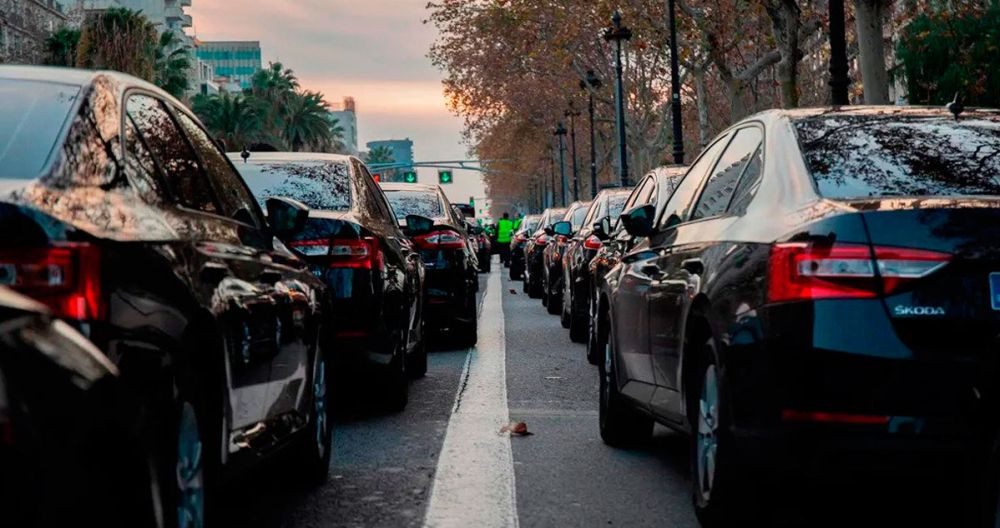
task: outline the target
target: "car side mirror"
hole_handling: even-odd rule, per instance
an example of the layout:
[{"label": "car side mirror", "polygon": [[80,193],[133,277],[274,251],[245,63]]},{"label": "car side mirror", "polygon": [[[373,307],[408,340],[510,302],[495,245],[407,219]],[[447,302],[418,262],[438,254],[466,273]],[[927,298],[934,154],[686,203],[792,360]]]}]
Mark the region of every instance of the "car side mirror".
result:
[{"label": "car side mirror", "polygon": [[606,216],[600,220],[594,223],[592,227],[592,232],[594,236],[601,240],[606,240],[609,238],[609,234],[611,230],[610,225],[610,217]]},{"label": "car side mirror", "polygon": [[620,219],[625,229],[630,235],[638,237],[647,237],[653,234],[654,230],[654,219],[655,209],[650,203],[632,208],[621,215]]},{"label": "car side mirror", "polygon": [[572,236],[572,224],[567,221],[560,221],[553,224],[552,229],[554,234],[564,236]]},{"label": "car side mirror", "polygon": [[407,215],[405,218],[407,236],[417,236],[426,234],[432,231],[435,222],[432,219],[418,215]]},{"label": "car side mirror", "polygon": [[671,229],[682,223],[682,219],[676,214],[671,214],[666,220],[664,224],[664,229]]},{"label": "car side mirror", "polygon": [[286,241],[304,230],[309,216],[309,208],[305,204],[293,199],[282,197],[272,197],[266,199],[267,219],[272,232],[279,240]]},{"label": "car side mirror", "polygon": [[552,226],[547,226],[543,228],[543,232],[549,237],[554,236],[555,232]]}]

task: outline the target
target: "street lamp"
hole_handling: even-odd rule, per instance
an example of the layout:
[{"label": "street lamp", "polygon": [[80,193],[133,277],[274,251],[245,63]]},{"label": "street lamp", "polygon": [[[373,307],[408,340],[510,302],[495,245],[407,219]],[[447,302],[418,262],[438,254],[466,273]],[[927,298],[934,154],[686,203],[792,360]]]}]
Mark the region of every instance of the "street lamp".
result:
[{"label": "street lamp", "polygon": [[558,139],[559,158],[561,185],[561,202],[563,207],[567,206],[566,199],[568,194],[568,190],[565,169],[564,149],[565,150],[564,138],[567,133],[567,131],[563,123],[559,122],[553,133]]},{"label": "street lamp", "polygon": [[572,164],[573,188],[573,197],[574,201],[579,200],[579,186],[578,179],[577,156],[576,147],[575,124],[575,118],[582,114],[574,108],[572,101],[569,102],[569,108],[564,115],[569,118],[571,123],[570,132],[571,142]]},{"label": "street lamp", "polygon": [[671,98],[674,140],[673,145],[674,164],[684,165],[684,155],[680,90],[679,63],[675,14],[675,0],[669,0],[669,22],[671,57]]},{"label": "street lamp", "polygon": [[830,45],[831,49],[830,62],[830,77],[829,84],[831,88],[831,103],[838,106],[849,104],[848,96],[849,74],[846,50],[846,36],[844,6],[844,0],[829,0]]},{"label": "street lamp", "polygon": [[631,39],[632,31],[621,24],[621,14],[616,9],[612,18],[612,26],[606,29],[604,36],[607,41],[616,41],[616,126],[618,134],[620,164],[619,162],[621,186],[628,187],[628,174],[625,117],[623,86],[622,45],[622,41]]},{"label": "street lamp", "polygon": [[584,81],[580,81],[580,86],[582,90],[587,91],[588,95],[588,105],[590,132],[590,158],[591,180],[591,197],[595,199],[597,192],[596,143],[594,121],[595,120],[593,92],[602,88],[602,83],[593,70],[588,70]]}]

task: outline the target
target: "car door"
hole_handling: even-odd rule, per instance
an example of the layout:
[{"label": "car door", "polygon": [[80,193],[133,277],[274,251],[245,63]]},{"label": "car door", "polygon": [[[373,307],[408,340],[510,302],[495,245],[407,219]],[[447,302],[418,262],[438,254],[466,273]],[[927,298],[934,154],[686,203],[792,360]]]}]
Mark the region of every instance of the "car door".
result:
[{"label": "car door", "polygon": [[236,434],[255,429],[266,417],[271,360],[274,354],[275,311],[268,291],[271,287],[260,282],[259,265],[255,262],[257,250],[247,246],[241,236],[249,234],[252,244],[256,229],[235,220],[223,217],[223,207],[208,178],[203,164],[165,102],[148,93],[136,91],[126,94],[126,120],[135,130],[135,135],[148,152],[172,202],[169,207],[165,205],[171,227],[178,233],[178,241],[164,250],[174,252],[174,260],[185,264],[175,272],[189,282],[191,290],[200,300],[201,308],[211,313],[224,336],[226,345],[220,353],[227,392],[225,418],[229,433]]},{"label": "car door", "polygon": [[715,143],[696,164],[668,202],[661,221],[662,231],[652,238],[657,256],[651,265],[658,277],[650,287],[647,304],[652,331],[650,343],[655,375],[658,388],[651,405],[656,413],[679,421],[683,416],[680,377],[685,321],[713,263],[724,257],[728,247],[722,234],[735,217],[726,213],[741,177],[760,146],[763,137],[761,129],[754,124],[736,130]]},{"label": "car door", "polygon": [[[623,393],[644,403],[648,402],[652,392],[654,380],[647,342],[647,313],[642,303],[649,281],[631,264],[644,256],[643,243],[630,238],[621,242],[627,245],[636,243],[640,246],[623,256],[617,270],[609,273],[609,284],[613,290],[610,300],[612,312],[612,336],[620,363],[618,369],[619,375],[628,381],[622,388]],[[646,204],[655,191],[655,181],[651,176],[647,176],[638,184],[632,208]]]}]

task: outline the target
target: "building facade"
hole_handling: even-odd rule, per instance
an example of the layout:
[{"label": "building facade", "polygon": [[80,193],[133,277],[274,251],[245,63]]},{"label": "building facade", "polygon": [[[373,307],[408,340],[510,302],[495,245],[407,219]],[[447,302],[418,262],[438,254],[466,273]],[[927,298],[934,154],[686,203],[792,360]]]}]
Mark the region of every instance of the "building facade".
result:
[{"label": "building facade", "polygon": [[197,58],[211,66],[220,85],[225,87],[231,91],[234,87],[238,90],[249,88],[254,74],[262,69],[261,50],[259,41],[200,41],[197,47]]},{"label": "building facade", "polygon": [[329,117],[333,126],[333,120],[336,120],[336,125],[342,129],[343,143],[348,154],[358,155],[358,135],[356,109],[356,104],[354,98],[348,96],[343,98],[342,103],[331,103],[330,108]]},{"label": "building facade", "polygon": [[0,0],[0,63],[12,63],[35,64],[41,63],[45,56],[45,39],[60,27],[68,25],[68,13],[64,4],[51,0]]}]

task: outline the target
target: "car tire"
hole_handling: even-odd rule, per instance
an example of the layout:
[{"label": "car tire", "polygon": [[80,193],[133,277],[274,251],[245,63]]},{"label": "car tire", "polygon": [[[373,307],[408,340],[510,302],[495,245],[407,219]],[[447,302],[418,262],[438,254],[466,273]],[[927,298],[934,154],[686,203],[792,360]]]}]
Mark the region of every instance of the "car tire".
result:
[{"label": "car tire", "polygon": [[592,365],[597,366],[600,364],[601,355],[599,349],[600,349],[597,324],[594,317],[589,317],[588,322],[587,357],[588,362]]},{"label": "car tire", "polygon": [[648,441],[652,433],[653,427],[653,420],[635,408],[619,393],[616,380],[616,363],[613,345],[613,340],[610,335],[604,344],[605,354],[604,360],[599,366],[600,372],[599,429],[600,435],[605,444],[615,447],[629,447]]},{"label": "car tire", "polygon": [[528,290],[529,298],[537,299],[541,298],[543,307],[545,303],[544,296],[544,290],[540,280],[536,276],[536,274],[532,274],[527,281],[528,285]]},{"label": "car tire", "polygon": [[562,308],[561,296],[556,294],[554,290],[555,286],[554,284],[548,283],[546,287],[546,297],[547,301],[546,305],[547,311],[550,315],[557,315],[561,312]]},{"label": "car tire", "polygon": [[468,348],[474,346],[478,340],[478,324],[476,299],[475,295],[470,295],[466,302],[465,316],[464,320],[457,321],[454,330],[454,338],[456,345],[460,348]]},{"label": "car tire", "polygon": [[589,314],[581,314],[582,310],[579,309],[580,301],[578,301],[579,295],[572,295],[570,300],[569,327],[569,333],[571,341],[578,343],[587,343],[589,338]]},{"label": "car tire", "polygon": [[733,449],[733,439],[729,431],[731,414],[727,404],[727,390],[723,370],[719,368],[715,339],[710,338],[700,343],[701,348],[690,355],[698,362],[688,387],[687,400],[689,405],[688,414],[692,430],[690,438],[692,473],[692,489],[695,512],[702,526],[708,527],[729,526],[746,519],[753,514],[751,494],[746,487],[747,479]]},{"label": "car tire", "polygon": [[522,292],[527,294],[528,292],[529,294],[529,281],[525,278],[522,275]]},{"label": "car tire", "polygon": [[428,359],[428,354],[426,344],[425,330],[422,329],[419,343],[407,358],[408,363],[406,369],[410,378],[413,379],[421,378],[426,375]]},{"label": "car tire", "polygon": [[308,424],[293,452],[295,459],[293,466],[296,469],[293,474],[297,480],[301,478],[308,486],[315,487],[324,484],[328,478],[333,445],[332,411],[331,413],[332,393],[328,384],[332,379],[330,365],[322,351],[318,347],[314,355],[313,372],[310,381],[312,410]]},{"label": "car tire", "polygon": [[568,312],[566,305],[567,300],[566,297],[567,293],[564,291],[564,297],[560,305],[560,323],[563,329],[569,329],[570,325],[570,315]]}]

